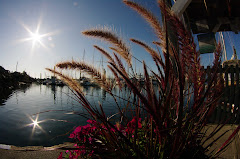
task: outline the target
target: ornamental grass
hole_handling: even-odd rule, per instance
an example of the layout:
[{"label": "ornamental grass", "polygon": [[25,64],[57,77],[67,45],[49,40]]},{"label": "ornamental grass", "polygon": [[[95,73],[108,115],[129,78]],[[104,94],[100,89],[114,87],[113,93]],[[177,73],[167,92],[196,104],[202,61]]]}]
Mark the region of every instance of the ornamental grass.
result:
[{"label": "ornamental grass", "polygon": [[[68,150],[65,154],[60,154],[59,158],[150,158],[214,158],[219,156],[233,138],[240,128],[238,127],[235,131],[221,147],[214,151],[208,152],[209,148],[213,143],[206,144],[211,137],[221,130],[224,124],[220,124],[210,134],[210,136],[206,136],[204,129],[208,123],[211,116],[218,105],[222,92],[223,85],[222,78],[218,75],[218,70],[221,63],[221,46],[218,44],[214,53],[214,59],[211,71],[207,76],[200,63],[200,54],[197,50],[191,33],[184,25],[179,17],[173,13],[167,5],[162,0],[158,0],[158,5],[161,10],[163,19],[163,26],[156,16],[142,6],[132,1],[124,0],[125,4],[142,16],[153,30],[158,40],[152,42],[157,49],[152,48],[149,44],[137,39],[131,39],[129,40],[138,45],[151,55],[157,69],[152,71],[142,60],[144,75],[144,83],[140,82],[136,75],[132,65],[132,59],[135,58],[132,54],[129,47],[118,35],[109,29],[94,29],[83,31],[83,35],[105,41],[109,44],[109,52],[99,46],[93,45],[97,50],[107,58],[108,62],[107,66],[109,70],[113,75],[120,89],[125,85],[129,91],[129,98],[125,99],[121,99],[113,93],[114,84],[108,80],[105,74],[93,66],[86,63],[73,60],[59,63],[55,66],[60,70],[47,69],[56,75],[64,81],[74,93],[82,107],[87,111],[88,124],[83,126],[78,126],[69,136],[75,143],[75,149]],[[61,73],[61,70],[80,70],[91,76],[115,101],[119,113],[114,118],[107,116],[104,110],[104,105],[93,106],[86,98],[79,83],[74,80],[70,77]],[[152,78],[157,81],[157,85],[153,85]],[[125,102],[120,103],[119,100],[125,100]],[[171,41],[174,36],[174,43]],[[218,137],[223,137],[224,133]]]}]

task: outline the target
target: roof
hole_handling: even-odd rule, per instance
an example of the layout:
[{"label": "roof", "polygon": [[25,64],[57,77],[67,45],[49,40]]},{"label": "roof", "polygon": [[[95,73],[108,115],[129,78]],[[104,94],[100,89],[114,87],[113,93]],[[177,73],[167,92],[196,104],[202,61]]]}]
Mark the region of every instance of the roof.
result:
[{"label": "roof", "polygon": [[192,0],[187,7],[185,11],[185,17],[187,21],[188,19],[191,28],[194,34],[203,33],[213,32],[226,31],[232,31],[236,33],[239,32],[240,28],[240,0]]},{"label": "roof", "polygon": [[234,60],[228,60],[223,62],[223,66],[227,66],[225,65],[230,66],[233,65],[231,66],[236,66],[236,65],[240,66],[240,60],[236,59]]}]

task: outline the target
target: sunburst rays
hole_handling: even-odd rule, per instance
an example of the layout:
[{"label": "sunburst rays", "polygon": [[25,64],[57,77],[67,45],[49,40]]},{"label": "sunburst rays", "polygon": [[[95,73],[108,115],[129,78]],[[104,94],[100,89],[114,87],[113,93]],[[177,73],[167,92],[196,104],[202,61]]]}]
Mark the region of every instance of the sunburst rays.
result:
[{"label": "sunburst rays", "polygon": [[36,31],[29,29],[31,28],[24,23],[25,22],[19,21],[20,24],[27,32],[29,36],[18,40],[18,42],[28,42],[28,41],[32,42],[31,50],[31,54],[33,53],[37,45],[38,46],[42,47],[47,50],[50,48],[44,43],[44,39],[45,40],[50,38],[48,37],[53,38],[50,36],[55,35],[59,32],[58,30],[56,31],[44,33],[40,33],[41,26],[42,22],[42,17],[41,15],[38,21],[37,26],[35,30]]},{"label": "sunburst rays", "polygon": [[47,134],[45,131],[39,124],[45,121],[45,120],[40,121],[38,120],[39,116],[39,114],[37,114],[35,120],[30,116],[28,115],[27,114],[28,118],[33,122],[24,126],[32,126],[33,128],[32,127],[31,139],[34,134],[36,128],[40,129],[43,133]]}]

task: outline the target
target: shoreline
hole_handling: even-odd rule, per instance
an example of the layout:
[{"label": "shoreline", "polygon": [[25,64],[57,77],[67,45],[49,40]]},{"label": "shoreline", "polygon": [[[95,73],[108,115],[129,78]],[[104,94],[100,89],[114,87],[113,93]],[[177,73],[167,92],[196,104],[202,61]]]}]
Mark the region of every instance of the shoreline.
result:
[{"label": "shoreline", "polygon": [[67,149],[72,148],[73,148],[74,144],[75,143],[63,143],[65,144],[61,144],[49,147],[37,146],[29,146],[19,147],[11,145],[0,144],[0,154],[1,158],[8,159],[14,159],[12,158],[21,159],[38,159],[55,158],[57,159],[61,152],[65,152]]},{"label": "shoreline", "polygon": [[[56,158],[59,156],[60,152],[64,152],[68,149],[70,149],[74,147],[74,143],[67,142],[65,143],[48,147],[38,146],[29,146],[19,147],[11,145],[0,144],[0,156],[5,159],[19,158],[20,159],[28,159],[36,158],[40,159],[51,158]],[[230,144],[226,150],[226,151],[219,157],[224,159],[233,158],[239,158],[240,156],[240,152],[239,148],[240,144],[240,131],[236,136],[232,143]],[[223,127],[221,131],[211,138],[211,140],[214,140],[220,134],[228,130],[230,130],[209,149],[209,152],[215,148],[220,148],[220,147],[227,139],[230,135],[235,129],[238,125],[234,125],[228,124]],[[213,131],[214,127],[218,124],[210,124],[206,126],[206,129],[209,129],[210,132],[207,131],[207,135],[211,132],[211,128]]]}]

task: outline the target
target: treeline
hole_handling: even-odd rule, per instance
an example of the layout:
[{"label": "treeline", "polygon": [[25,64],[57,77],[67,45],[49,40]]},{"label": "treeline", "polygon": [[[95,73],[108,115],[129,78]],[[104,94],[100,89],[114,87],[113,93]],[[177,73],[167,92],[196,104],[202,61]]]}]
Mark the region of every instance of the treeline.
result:
[{"label": "treeline", "polygon": [[24,71],[23,73],[17,72],[10,72],[9,70],[5,70],[1,65],[0,67],[0,105],[2,102],[2,100],[6,99],[12,92],[14,90],[18,88],[22,85],[29,84],[35,81],[35,79],[31,77]]}]

